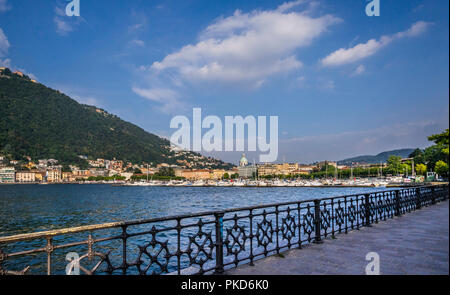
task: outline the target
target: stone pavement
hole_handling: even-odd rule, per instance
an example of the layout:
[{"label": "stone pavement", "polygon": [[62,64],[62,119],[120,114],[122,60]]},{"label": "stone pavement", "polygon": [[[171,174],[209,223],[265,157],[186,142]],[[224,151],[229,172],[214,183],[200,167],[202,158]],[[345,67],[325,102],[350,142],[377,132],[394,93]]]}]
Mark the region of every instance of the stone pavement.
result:
[{"label": "stone pavement", "polygon": [[235,275],[327,275],[361,275],[365,274],[365,269],[368,263],[365,259],[368,252],[378,252],[380,259],[380,273],[387,275],[416,274],[425,275],[449,275],[449,202],[445,201],[413,212],[404,214],[400,217],[383,221],[370,227],[365,227],[358,230],[351,231],[347,234],[338,234],[336,239],[325,239],[323,244],[314,244],[306,245],[301,249],[294,249],[283,253],[284,258],[275,255],[254,262],[255,266],[243,265],[225,272],[226,274]]}]

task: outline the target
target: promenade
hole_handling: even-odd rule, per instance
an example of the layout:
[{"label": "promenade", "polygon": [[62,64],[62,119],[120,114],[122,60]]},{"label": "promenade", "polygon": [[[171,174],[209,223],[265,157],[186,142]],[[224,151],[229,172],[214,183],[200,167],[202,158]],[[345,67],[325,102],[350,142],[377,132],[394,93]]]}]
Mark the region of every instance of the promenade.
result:
[{"label": "promenade", "polygon": [[254,262],[254,266],[245,265],[226,271],[226,274],[235,275],[364,275],[366,266],[369,262],[365,260],[367,252],[378,252],[380,259],[380,273],[384,275],[449,275],[449,202],[445,201],[440,203],[388,220],[344,234],[337,235],[337,239],[326,238],[323,244],[314,244],[306,245],[301,249],[295,249],[282,253],[284,258],[277,256],[271,256]]}]

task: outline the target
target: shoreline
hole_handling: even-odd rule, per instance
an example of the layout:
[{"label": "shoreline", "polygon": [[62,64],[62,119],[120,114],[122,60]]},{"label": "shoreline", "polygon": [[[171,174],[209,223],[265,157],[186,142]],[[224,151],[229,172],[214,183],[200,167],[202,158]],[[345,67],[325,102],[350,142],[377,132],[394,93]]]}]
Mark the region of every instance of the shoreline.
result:
[{"label": "shoreline", "polygon": [[115,187],[176,187],[207,188],[216,188],[220,187],[231,188],[229,187],[238,188],[360,188],[380,187],[393,188],[399,188],[416,187],[425,185],[430,184],[447,184],[448,182],[431,183],[403,184],[390,184],[382,186],[368,185],[318,185],[310,186],[306,185],[302,186],[265,185],[261,186],[249,185],[241,185],[237,186],[229,185],[224,186],[208,185],[144,185],[140,186],[121,183],[88,183],[90,182],[82,183],[71,182],[49,183],[40,183],[34,182],[32,183],[0,183],[0,186],[28,185],[94,185],[109,185]]}]

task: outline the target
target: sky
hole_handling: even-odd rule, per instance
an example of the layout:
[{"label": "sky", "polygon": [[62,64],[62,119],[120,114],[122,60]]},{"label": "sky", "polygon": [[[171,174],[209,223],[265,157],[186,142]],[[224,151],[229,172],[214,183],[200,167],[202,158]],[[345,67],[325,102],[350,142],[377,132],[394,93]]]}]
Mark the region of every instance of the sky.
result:
[{"label": "sky", "polygon": [[[380,0],[380,16],[366,16],[367,0],[342,1],[321,0],[279,1],[250,0],[244,1],[197,1],[191,0],[171,1],[102,1],[80,0],[80,16],[67,16],[65,12],[68,1],[0,0],[0,65],[24,72],[49,87],[60,90],[79,102],[100,107],[155,134],[168,138],[176,130],[169,127],[173,116],[182,115],[192,118],[193,107],[201,107],[203,116],[278,116],[279,134],[278,162],[284,161],[306,163],[323,160],[338,160],[359,155],[376,154],[387,150],[428,146],[427,136],[448,129],[449,111],[449,2],[439,0]],[[214,156],[233,163],[238,163],[240,152],[212,152]],[[257,154],[249,152],[248,159],[253,162]]]}]

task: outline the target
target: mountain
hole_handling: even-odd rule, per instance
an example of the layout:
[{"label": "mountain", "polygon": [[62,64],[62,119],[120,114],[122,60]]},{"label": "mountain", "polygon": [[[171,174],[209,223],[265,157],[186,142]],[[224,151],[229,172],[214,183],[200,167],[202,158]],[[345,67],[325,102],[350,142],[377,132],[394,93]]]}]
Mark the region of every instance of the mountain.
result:
[{"label": "mountain", "polygon": [[143,129],[97,107],[80,104],[63,93],[40,84],[19,72],[12,73],[8,68],[0,68],[0,154],[7,155],[15,159],[20,159],[24,156],[30,156],[33,160],[53,158],[67,164],[80,162],[80,155],[85,155],[92,159],[101,158],[110,159],[114,158],[135,163],[149,162],[174,164],[180,161],[193,159],[199,162],[213,162],[212,167],[232,166],[221,161],[204,157],[199,154],[191,152],[177,152],[170,149],[170,144],[168,140],[147,132]]},{"label": "mountain", "polygon": [[385,164],[387,160],[390,156],[394,155],[395,156],[399,156],[403,158],[407,158],[415,149],[405,148],[407,149],[401,149],[383,152],[376,155],[367,155],[359,156],[338,161],[339,166],[340,165],[349,165],[353,163],[376,164],[381,162]]}]

